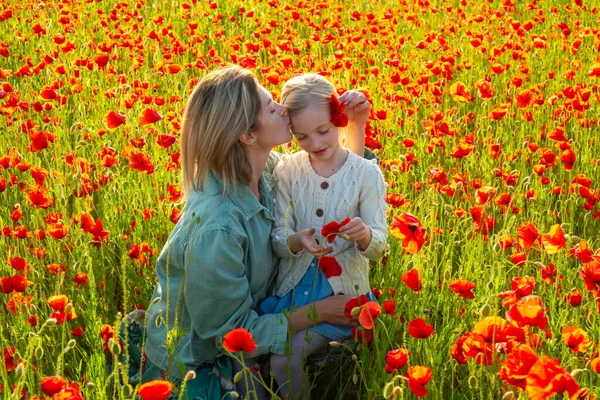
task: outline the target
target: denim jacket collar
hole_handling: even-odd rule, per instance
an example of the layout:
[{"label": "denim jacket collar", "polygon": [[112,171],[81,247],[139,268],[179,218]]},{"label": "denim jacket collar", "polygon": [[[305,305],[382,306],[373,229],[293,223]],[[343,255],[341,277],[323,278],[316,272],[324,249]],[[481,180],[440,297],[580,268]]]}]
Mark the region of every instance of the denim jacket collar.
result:
[{"label": "denim jacket collar", "polygon": [[[232,187],[228,188],[225,193],[231,200],[244,214],[247,220],[251,218],[261,210],[265,210],[265,216],[269,219],[274,220],[272,192],[277,182],[277,178],[272,174],[264,170],[259,181],[259,190],[262,201],[264,205],[259,202],[247,185],[240,185],[236,188]],[[212,175],[221,188],[221,193],[223,188],[223,181],[219,174],[213,170],[211,170]]]}]

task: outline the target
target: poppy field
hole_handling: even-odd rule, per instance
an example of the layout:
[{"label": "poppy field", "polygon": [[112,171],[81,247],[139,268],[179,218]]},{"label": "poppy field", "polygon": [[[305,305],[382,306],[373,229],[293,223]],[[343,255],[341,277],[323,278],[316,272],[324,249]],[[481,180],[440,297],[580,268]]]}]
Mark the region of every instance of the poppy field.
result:
[{"label": "poppy field", "polygon": [[[0,390],[3,399],[61,399],[166,398],[171,387],[165,393],[128,384],[114,385],[121,372],[107,374],[107,362],[127,355],[114,336],[126,314],[136,309],[147,309],[156,280],[153,269],[158,255],[183,210],[178,136],[186,100],[199,78],[223,64],[238,64],[252,71],[276,99],[285,80],[301,72],[318,72],[330,79],[340,93],[351,88],[363,91],[373,106],[366,130],[366,146],[377,154],[386,181],[390,236],[385,256],[371,265],[370,282],[379,304],[356,301],[347,308],[361,316],[355,347],[340,346],[340,364],[316,372],[314,398],[339,399],[497,399],[596,398],[600,393],[600,10],[592,0],[512,0],[250,1],[124,1],[48,2],[0,0],[0,349]],[[296,151],[294,144],[277,149],[282,152]]]}]

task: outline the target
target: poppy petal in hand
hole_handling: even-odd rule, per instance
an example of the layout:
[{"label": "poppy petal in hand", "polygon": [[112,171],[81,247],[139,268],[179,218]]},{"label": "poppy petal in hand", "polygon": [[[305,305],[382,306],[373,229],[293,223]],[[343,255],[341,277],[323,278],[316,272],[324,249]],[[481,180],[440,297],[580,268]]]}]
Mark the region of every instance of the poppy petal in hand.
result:
[{"label": "poppy petal in hand", "polygon": [[251,354],[254,354],[254,349],[258,347],[254,342],[252,336],[249,331],[243,328],[238,328],[228,332],[224,337],[223,342],[223,346],[228,352],[234,353],[240,351],[245,351]]},{"label": "poppy petal in hand", "polygon": [[346,105],[346,102],[339,103],[336,95],[332,93],[331,98],[331,121],[334,126],[339,127],[344,127],[348,125],[348,116],[343,113],[344,109]]},{"label": "poppy petal in hand", "polygon": [[350,218],[346,218],[341,222],[332,221],[323,226],[321,233],[324,238],[326,238],[329,243],[333,242],[339,233],[340,228],[350,222]]},{"label": "poppy petal in hand", "polygon": [[322,270],[326,278],[329,279],[330,277],[339,276],[342,274],[342,267],[334,257],[326,256],[318,258],[318,265]]}]

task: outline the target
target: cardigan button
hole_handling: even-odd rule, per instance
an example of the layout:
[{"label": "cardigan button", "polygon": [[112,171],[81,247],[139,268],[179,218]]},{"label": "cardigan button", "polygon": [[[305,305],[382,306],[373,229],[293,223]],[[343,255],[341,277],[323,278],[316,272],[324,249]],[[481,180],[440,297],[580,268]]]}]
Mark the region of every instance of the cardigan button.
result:
[{"label": "cardigan button", "polygon": [[323,189],[324,190],[328,188],[329,186],[328,182],[322,182],[320,186],[322,190]]},{"label": "cardigan button", "polygon": [[319,207],[316,211],[316,215],[319,217],[322,217],[324,215],[324,211],[320,208]]}]

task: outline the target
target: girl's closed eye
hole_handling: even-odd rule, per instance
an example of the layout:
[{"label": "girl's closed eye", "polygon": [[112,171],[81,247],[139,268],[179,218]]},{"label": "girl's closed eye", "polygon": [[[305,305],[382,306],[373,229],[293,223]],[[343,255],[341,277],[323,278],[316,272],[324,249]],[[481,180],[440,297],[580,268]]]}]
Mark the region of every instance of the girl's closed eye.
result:
[{"label": "girl's closed eye", "polygon": [[318,131],[318,133],[323,135],[328,133],[329,132],[329,128],[324,130]]}]

